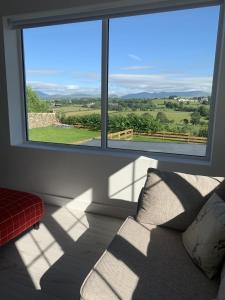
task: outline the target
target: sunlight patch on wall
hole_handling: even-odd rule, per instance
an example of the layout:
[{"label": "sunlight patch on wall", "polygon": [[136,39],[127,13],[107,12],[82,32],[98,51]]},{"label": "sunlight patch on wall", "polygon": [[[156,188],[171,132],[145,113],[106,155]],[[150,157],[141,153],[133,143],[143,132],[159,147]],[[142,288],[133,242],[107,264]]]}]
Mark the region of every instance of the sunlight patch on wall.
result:
[{"label": "sunlight patch on wall", "polygon": [[135,169],[134,163],[130,163],[130,164],[124,167],[112,175],[109,179],[109,197],[119,199],[123,199],[129,201],[133,201],[132,189],[132,185],[134,178],[134,171],[135,173],[134,167]]},{"label": "sunlight patch on wall", "polygon": [[92,203],[93,197],[93,190],[94,189],[90,188],[75,198],[70,201],[66,206],[66,208],[68,208],[70,210],[76,209],[77,210],[85,211],[86,208]]},{"label": "sunlight patch on wall", "polygon": [[123,200],[136,202],[138,198],[139,193],[145,181],[147,170],[150,167],[157,167],[158,161],[140,156],[137,160],[129,164],[112,175],[109,179],[109,197],[112,199],[119,199]]}]

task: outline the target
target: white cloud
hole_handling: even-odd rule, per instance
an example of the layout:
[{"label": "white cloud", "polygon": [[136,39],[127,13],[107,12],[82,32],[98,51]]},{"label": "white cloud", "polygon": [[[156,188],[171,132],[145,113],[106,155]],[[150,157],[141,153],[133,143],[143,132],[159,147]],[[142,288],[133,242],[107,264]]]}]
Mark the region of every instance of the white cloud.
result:
[{"label": "white cloud", "polygon": [[[122,73],[120,74],[109,74],[109,93],[112,94],[113,93],[119,95],[131,93],[146,92],[163,92],[200,91],[211,92],[212,84],[212,76],[193,76],[181,74],[139,74],[130,74]],[[41,91],[50,95],[56,94],[65,95],[76,93],[77,94],[90,94],[95,95],[100,94],[100,82],[96,85],[91,85],[87,82],[83,82],[81,86],[74,84],[62,84],[50,83],[35,81],[31,81],[27,83],[36,91]]]},{"label": "white cloud", "polygon": [[42,82],[34,81],[29,81],[28,84],[29,85],[36,91],[41,91],[50,95],[55,94],[60,94],[64,95],[79,91],[79,86],[77,85],[67,85],[51,83]]},{"label": "white cloud", "polygon": [[142,61],[142,58],[136,55],[132,54],[128,54],[129,57],[134,60],[138,61]]},{"label": "white cloud", "polygon": [[63,95],[67,95],[75,93],[80,94],[80,93],[85,94],[98,94],[100,93],[100,89],[96,87],[97,88],[92,88],[86,87],[88,88],[82,87],[78,86],[80,85],[66,84],[62,84],[50,83],[35,81],[28,81],[27,84],[32,87],[34,91],[41,91],[47,94],[52,95],[56,94]]},{"label": "white cloud", "polygon": [[27,74],[31,76],[46,76],[57,75],[63,73],[63,71],[54,69],[29,69],[31,70],[27,70]]},{"label": "white cloud", "polygon": [[76,90],[80,87],[76,85],[65,85],[64,88],[65,86],[68,91],[72,90]]},{"label": "white cloud", "polygon": [[120,68],[121,70],[130,71],[146,70],[153,68],[152,67],[147,65],[143,66],[134,65],[132,66],[122,67]]},{"label": "white cloud", "polygon": [[148,92],[175,91],[188,91],[199,90],[203,91],[210,92],[212,87],[212,76],[204,76],[200,77],[196,76],[181,75],[175,74],[151,74],[147,75],[127,74],[112,74],[109,76],[110,80],[110,89],[119,91],[119,93],[124,93],[135,92],[139,92],[144,91]]}]

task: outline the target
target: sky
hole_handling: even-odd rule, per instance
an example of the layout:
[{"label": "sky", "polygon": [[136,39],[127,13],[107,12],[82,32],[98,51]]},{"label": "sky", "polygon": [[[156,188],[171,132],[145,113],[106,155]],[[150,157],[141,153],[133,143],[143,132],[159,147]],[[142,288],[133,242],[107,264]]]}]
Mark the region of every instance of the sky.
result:
[{"label": "sky", "polygon": [[[191,91],[196,90],[211,93],[219,15],[219,5],[210,7],[190,9],[168,12],[118,18],[111,19],[109,28],[109,94],[122,95],[143,92],[156,92]],[[87,94],[96,95],[100,94],[101,84],[101,21],[93,21],[26,29],[23,29],[25,70],[27,84],[37,91],[41,91],[50,95],[59,94],[63,95],[72,94]]]}]

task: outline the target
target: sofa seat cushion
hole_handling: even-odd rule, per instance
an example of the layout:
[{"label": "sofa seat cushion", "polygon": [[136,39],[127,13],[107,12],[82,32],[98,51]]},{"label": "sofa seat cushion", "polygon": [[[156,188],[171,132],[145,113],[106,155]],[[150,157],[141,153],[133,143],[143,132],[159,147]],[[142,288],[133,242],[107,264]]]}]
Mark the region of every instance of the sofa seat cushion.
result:
[{"label": "sofa seat cushion", "polygon": [[192,299],[199,300],[211,300],[217,295],[218,284],[216,280],[209,280],[205,276],[193,263],[184,249],[180,232],[152,225],[143,225],[135,221],[133,218],[129,217],[122,226],[108,248],[89,274],[81,288],[81,299],[88,300],[117,300],[140,299],[163,300],[167,299],[174,300],[188,300]]}]

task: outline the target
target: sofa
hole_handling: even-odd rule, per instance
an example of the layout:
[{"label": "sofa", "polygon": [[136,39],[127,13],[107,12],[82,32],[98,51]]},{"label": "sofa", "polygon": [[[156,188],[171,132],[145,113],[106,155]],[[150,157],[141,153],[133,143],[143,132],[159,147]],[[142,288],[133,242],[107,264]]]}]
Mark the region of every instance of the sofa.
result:
[{"label": "sofa", "polygon": [[212,279],[207,278],[200,268],[193,263],[182,242],[182,234],[193,221],[201,208],[210,196],[215,192],[224,197],[225,189],[224,178],[200,176],[181,173],[165,172],[150,168],[148,172],[145,185],[140,194],[138,202],[137,214],[127,218],[106,250],[86,278],[80,290],[82,300],[153,300],[192,300],[212,300],[216,299],[220,300],[225,299],[225,267],[219,266],[222,270]]}]

